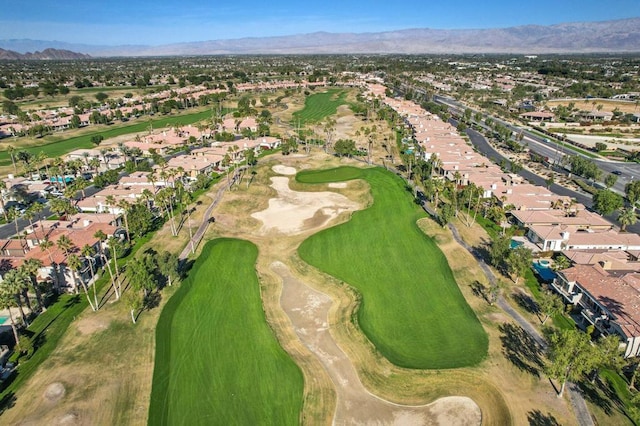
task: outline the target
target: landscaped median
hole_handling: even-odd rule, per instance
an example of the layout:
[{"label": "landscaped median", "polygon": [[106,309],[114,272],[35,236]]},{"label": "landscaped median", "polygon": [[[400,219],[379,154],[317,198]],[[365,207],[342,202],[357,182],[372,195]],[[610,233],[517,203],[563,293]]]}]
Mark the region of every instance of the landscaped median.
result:
[{"label": "landscaped median", "polygon": [[255,267],[258,251],[256,246],[247,241],[232,239],[217,239],[207,243],[181,287],[164,307],[156,329],[156,355],[149,415],[149,425],[192,424],[271,424],[278,425],[299,424],[303,395],[303,377],[301,371],[280,346],[265,319]]},{"label": "landscaped median", "polygon": [[300,245],[299,254],[304,261],[354,287],[363,296],[358,311],[358,322],[364,332],[382,354],[396,365],[409,368],[428,369],[454,368],[475,365],[487,356],[488,338],[479,321],[463,297],[445,257],[434,241],[418,228],[416,221],[425,216],[424,212],[414,203],[401,178],[381,168],[361,169],[350,167],[336,169],[302,172],[296,176],[297,182],[312,184],[342,181],[360,178],[370,183],[374,204],[365,210],[354,213],[348,222],[313,235]]}]

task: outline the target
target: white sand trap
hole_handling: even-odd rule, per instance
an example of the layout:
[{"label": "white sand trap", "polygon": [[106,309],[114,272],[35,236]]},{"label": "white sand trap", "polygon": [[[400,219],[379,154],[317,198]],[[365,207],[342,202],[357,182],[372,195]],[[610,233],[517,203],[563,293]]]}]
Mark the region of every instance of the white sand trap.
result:
[{"label": "white sand trap", "polygon": [[[290,235],[318,227],[322,227],[342,213],[359,209],[359,205],[340,194],[332,192],[300,192],[292,191],[289,187],[289,177],[271,177],[272,187],[277,191],[278,197],[269,200],[269,207],[265,210],[251,214],[252,217],[263,222],[262,233],[267,233],[272,230]],[[313,218],[313,223],[304,223]]]},{"label": "white sand trap", "polygon": [[347,182],[337,182],[333,183],[330,183],[329,182],[328,187],[332,188],[336,188],[340,189],[347,188],[348,185]]},{"label": "white sand trap", "polygon": [[49,402],[53,403],[57,402],[65,396],[66,390],[63,384],[59,382],[56,382],[49,385],[46,389],[44,393],[44,398]]},{"label": "white sand trap", "polygon": [[288,176],[295,175],[297,171],[294,167],[292,167],[281,165],[274,165],[272,168],[273,171],[279,174]]}]

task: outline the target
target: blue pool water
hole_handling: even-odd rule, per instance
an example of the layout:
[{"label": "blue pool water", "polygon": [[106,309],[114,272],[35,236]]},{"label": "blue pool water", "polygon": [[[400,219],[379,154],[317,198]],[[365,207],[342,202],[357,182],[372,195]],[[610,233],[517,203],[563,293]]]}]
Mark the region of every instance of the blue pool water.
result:
[{"label": "blue pool water", "polygon": [[8,316],[4,316],[0,315],[0,325],[3,325],[9,318]]},{"label": "blue pool water", "polygon": [[524,245],[524,242],[518,241],[512,239],[510,242],[510,248],[513,249],[514,249],[520,246]]},{"label": "blue pool water", "polygon": [[556,273],[549,267],[549,261],[534,261],[532,266],[541,279],[547,282],[554,281],[552,280],[556,277]]}]

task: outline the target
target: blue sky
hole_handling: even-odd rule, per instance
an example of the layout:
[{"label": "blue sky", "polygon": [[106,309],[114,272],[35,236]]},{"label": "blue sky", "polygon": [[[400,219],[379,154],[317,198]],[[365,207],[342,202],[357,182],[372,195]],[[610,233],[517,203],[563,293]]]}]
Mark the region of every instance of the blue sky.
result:
[{"label": "blue sky", "polygon": [[327,0],[315,1],[261,0],[212,1],[196,0],[167,1],[163,0],[0,0],[0,39],[19,39],[24,38],[104,45],[129,44],[146,44],[153,45],[181,42],[297,34],[319,31],[338,32],[373,32],[411,28],[434,28],[443,29],[504,27],[529,24],[546,25],[565,22],[609,20],[640,16],[640,0],[548,0],[526,1],[502,0],[453,0],[369,1]]}]

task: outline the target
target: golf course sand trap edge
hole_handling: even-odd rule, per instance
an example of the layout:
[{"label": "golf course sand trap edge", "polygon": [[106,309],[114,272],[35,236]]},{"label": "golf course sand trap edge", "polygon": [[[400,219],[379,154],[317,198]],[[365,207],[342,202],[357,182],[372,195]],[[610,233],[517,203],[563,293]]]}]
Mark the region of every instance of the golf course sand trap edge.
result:
[{"label": "golf course sand trap edge", "polygon": [[460,396],[453,396],[441,398],[427,405],[417,406],[399,405],[380,398],[369,392],[360,381],[353,363],[337,344],[330,333],[328,315],[333,302],[329,296],[310,287],[292,275],[287,266],[280,262],[273,262],[270,267],[284,281],[280,301],[281,306],[288,316],[299,339],[321,362],[334,383],[337,396],[337,403],[332,424],[421,425],[481,425],[482,415],[479,407],[471,398]]},{"label": "golf course sand trap edge", "polygon": [[[359,210],[360,206],[343,195],[333,192],[302,192],[294,191],[289,188],[289,177],[279,176],[271,178],[271,187],[277,191],[278,197],[269,199],[269,205],[267,209],[250,215],[263,223],[260,233],[266,234],[273,230],[284,234],[291,235],[317,228],[321,228],[344,212]],[[296,170],[288,166],[284,168],[289,169]],[[273,166],[275,171],[277,166]]]}]

